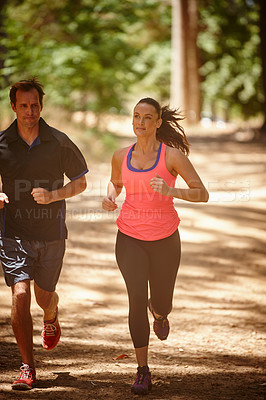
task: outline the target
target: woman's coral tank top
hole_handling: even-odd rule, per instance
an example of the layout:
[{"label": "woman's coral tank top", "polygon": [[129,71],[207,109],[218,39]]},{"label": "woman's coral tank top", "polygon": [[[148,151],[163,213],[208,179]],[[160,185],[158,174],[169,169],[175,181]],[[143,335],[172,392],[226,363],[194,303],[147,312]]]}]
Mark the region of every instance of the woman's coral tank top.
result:
[{"label": "woman's coral tank top", "polygon": [[150,180],[158,174],[169,186],[174,187],[176,179],[168,170],[166,166],[165,159],[166,145],[161,142],[158,152],[155,164],[150,169],[140,170],[131,166],[131,157],[135,144],[129,147],[122,164],[122,181],[126,191],[126,197],[119,215],[117,222],[118,229],[123,233],[129,236],[146,241],[152,241],[162,239],[167,237],[174,233],[178,227],[180,220],[173,204],[173,197],[164,196],[152,190],[150,186]]}]

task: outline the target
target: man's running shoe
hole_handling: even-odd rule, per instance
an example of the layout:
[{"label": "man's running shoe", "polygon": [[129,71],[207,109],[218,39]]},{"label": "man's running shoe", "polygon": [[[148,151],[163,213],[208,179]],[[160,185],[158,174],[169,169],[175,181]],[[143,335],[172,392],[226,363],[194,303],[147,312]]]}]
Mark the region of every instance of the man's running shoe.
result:
[{"label": "man's running shoe", "polygon": [[12,384],[12,389],[15,390],[28,390],[32,389],[32,388],[36,382],[36,373],[34,369],[32,368],[27,364],[23,364],[20,369],[21,371],[19,378]]},{"label": "man's running shoe", "polygon": [[154,318],[153,327],[153,329],[157,337],[161,340],[166,340],[169,334],[170,328],[169,322],[167,316],[163,316],[159,318],[156,318],[152,306],[150,298],[148,302],[148,307]]},{"label": "man's running shoe", "polygon": [[44,348],[48,350],[52,349],[56,346],[59,341],[61,335],[61,331],[60,326],[58,320],[58,309],[56,309],[56,316],[54,320],[48,321],[44,321],[44,325],[42,333],[42,343]]},{"label": "man's running shoe", "polygon": [[152,389],[151,374],[148,366],[143,366],[145,367],[138,367],[137,370],[136,380],[135,381],[131,388],[131,392],[135,394],[142,395],[146,395]]}]

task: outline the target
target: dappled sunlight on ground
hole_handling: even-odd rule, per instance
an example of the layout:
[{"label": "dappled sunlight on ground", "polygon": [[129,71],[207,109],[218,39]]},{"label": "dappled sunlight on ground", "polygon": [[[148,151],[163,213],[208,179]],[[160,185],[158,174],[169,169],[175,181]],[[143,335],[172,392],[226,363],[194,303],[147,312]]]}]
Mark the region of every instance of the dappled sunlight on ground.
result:
[{"label": "dappled sunlight on ground", "polygon": [[[210,201],[206,204],[191,204],[175,200],[175,206],[181,218],[180,231],[183,253],[174,296],[174,307],[170,317],[171,329],[168,341],[160,342],[153,333],[151,315],[150,362],[154,387],[149,399],[176,400],[264,400],[265,378],[265,318],[266,300],[265,295],[266,273],[265,263],[266,243],[265,183],[266,177],[266,162],[264,149],[255,144],[220,142],[202,138],[193,142],[191,159],[210,192]],[[94,165],[88,176],[88,189],[81,195],[68,201],[68,217],[69,236],[63,270],[58,286],[60,297],[59,315],[62,328],[62,340],[53,352],[46,352],[42,349],[40,334],[43,314],[32,299],[32,311],[34,323],[34,339],[39,381],[37,388],[27,394],[27,399],[97,399],[124,400],[136,398],[130,394],[130,385],[134,379],[136,365],[127,325],[127,296],[124,283],[116,264],[114,252],[117,212],[113,214],[101,211],[101,200],[105,194],[110,172],[109,164]],[[20,360],[10,325],[10,292],[1,276],[0,287],[0,339],[1,367],[0,399],[23,398],[20,394],[15,398],[10,390],[10,383],[16,378]],[[117,360],[120,354],[126,354],[128,358]]]}]

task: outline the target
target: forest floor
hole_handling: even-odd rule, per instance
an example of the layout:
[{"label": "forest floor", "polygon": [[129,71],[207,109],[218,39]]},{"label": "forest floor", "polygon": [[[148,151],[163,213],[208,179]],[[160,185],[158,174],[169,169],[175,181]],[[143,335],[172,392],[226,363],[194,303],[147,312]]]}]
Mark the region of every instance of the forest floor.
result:
[{"label": "forest floor", "polygon": [[[171,331],[167,341],[161,342],[155,336],[151,328],[149,363],[152,374],[153,388],[147,399],[160,400],[266,400],[265,356],[266,344],[266,268],[265,264],[266,248],[266,149],[264,144],[253,142],[240,142],[230,134],[210,133],[206,136],[202,133],[189,137],[192,145],[190,158],[210,192],[210,201],[206,204],[196,204],[174,201],[181,219],[180,232],[182,243],[182,258],[174,295],[174,307],[170,317]],[[115,262],[114,249],[117,213],[109,214],[101,210],[101,200],[105,194],[110,172],[109,162],[93,163],[89,159],[88,189],[79,196],[68,200],[68,219],[69,236],[62,274],[57,289],[60,296],[60,317],[62,336],[59,345],[52,351],[45,351],[41,344],[42,313],[32,298],[32,313],[34,325],[34,343],[38,382],[35,389],[25,392],[12,391],[10,385],[18,376],[21,359],[10,327],[10,289],[6,287],[2,275],[0,281],[0,399],[53,400],[83,400],[87,399],[126,400],[139,398],[129,392],[135,377],[136,364],[127,324],[127,296],[124,283]],[[120,137],[120,145],[127,145],[133,142],[134,137]]]}]

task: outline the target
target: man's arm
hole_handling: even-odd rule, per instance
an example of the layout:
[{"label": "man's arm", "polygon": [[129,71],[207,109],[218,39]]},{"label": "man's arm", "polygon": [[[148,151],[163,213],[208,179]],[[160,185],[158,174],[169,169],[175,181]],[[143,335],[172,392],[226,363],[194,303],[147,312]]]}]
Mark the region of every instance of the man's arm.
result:
[{"label": "man's arm", "polygon": [[8,196],[4,193],[0,193],[0,209],[4,208],[5,203],[9,203],[9,201]]},{"label": "man's arm", "polygon": [[41,188],[34,188],[31,193],[35,201],[39,204],[49,204],[53,202],[63,200],[74,196],[84,191],[87,187],[86,178],[84,174],[83,176],[66,184],[66,185],[59,189],[51,191]]}]

